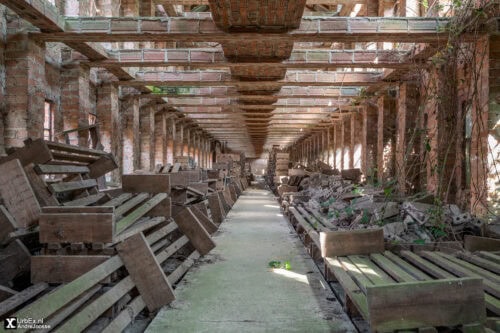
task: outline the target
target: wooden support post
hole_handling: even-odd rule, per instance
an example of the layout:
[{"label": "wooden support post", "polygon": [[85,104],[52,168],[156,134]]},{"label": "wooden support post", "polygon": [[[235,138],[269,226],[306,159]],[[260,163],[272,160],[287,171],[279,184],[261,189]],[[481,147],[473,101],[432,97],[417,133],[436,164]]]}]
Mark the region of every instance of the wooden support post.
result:
[{"label": "wooden support post", "polygon": [[118,253],[131,277],[149,311],[152,312],[172,302],[175,298],[173,290],[148,243],[142,232],[130,237],[122,243],[117,245]]},{"label": "wooden support post", "polygon": [[188,237],[192,244],[202,256],[211,251],[215,246],[215,244],[207,231],[202,225],[201,223],[193,213],[190,208],[183,208],[174,218],[180,230]]}]

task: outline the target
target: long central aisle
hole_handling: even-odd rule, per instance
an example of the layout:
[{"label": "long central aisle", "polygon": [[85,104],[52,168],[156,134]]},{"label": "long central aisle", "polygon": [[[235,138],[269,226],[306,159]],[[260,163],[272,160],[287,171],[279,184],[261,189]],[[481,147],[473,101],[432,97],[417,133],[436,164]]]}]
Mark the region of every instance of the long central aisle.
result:
[{"label": "long central aisle", "polygon": [[[196,267],[189,272],[177,288],[175,292],[177,299],[170,306],[161,310],[148,328],[147,332],[334,332],[352,332],[356,331],[346,316],[298,239],[288,225],[271,193],[265,190],[249,189],[240,197],[215,237],[217,247]],[[279,269],[274,271],[268,267],[268,263],[273,260],[290,262],[290,270]]]}]

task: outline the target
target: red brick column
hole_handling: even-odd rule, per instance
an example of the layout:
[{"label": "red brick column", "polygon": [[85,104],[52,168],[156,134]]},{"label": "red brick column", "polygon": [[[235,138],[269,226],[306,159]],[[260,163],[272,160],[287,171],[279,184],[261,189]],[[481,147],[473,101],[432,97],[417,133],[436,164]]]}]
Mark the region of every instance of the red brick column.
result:
[{"label": "red brick column", "polygon": [[156,106],[148,106],[141,108],[140,113],[140,169],[150,171],[154,169],[155,159],[155,112]]},{"label": "red brick column", "polygon": [[23,142],[27,137],[36,138],[43,137],[44,105],[45,95],[44,90],[46,85],[45,78],[45,47],[29,39],[27,35],[23,34],[19,34],[14,36],[9,37],[5,48],[6,80],[5,86],[6,100],[6,117],[4,121],[5,147],[18,147],[23,146]]},{"label": "red brick column", "polygon": [[353,163],[353,168],[361,168],[362,163],[362,142],[363,120],[362,114],[359,110],[351,115],[351,152]]}]

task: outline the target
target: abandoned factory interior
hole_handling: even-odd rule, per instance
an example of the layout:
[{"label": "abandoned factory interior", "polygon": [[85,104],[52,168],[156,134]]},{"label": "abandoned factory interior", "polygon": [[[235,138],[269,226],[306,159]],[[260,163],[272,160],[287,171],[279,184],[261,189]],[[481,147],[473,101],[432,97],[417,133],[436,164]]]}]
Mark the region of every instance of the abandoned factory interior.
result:
[{"label": "abandoned factory interior", "polygon": [[500,333],[500,0],[0,0],[0,332],[257,333],[262,332],[335,333]]}]

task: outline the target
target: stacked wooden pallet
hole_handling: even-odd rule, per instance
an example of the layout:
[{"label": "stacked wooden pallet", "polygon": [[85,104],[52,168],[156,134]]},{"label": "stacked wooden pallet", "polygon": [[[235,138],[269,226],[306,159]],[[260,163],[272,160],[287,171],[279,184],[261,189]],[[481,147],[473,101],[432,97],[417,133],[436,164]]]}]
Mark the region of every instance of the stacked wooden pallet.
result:
[{"label": "stacked wooden pallet", "polygon": [[[324,276],[333,283],[337,296],[340,297],[349,315],[363,318],[374,332],[385,332],[401,330],[416,329],[437,332],[436,327],[445,326],[449,327],[460,326],[463,332],[497,331],[500,326],[498,319],[500,312],[500,276],[500,258],[496,252],[488,252],[482,251],[475,253],[464,252],[459,244],[441,244],[411,245],[412,252],[402,246],[387,250],[384,243],[383,231],[379,229],[348,231],[339,232],[325,220],[302,207],[290,207],[289,212],[290,221],[302,238],[312,257],[324,263],[325,267]],[[500,244],[496,239],[494,244]]]}]

